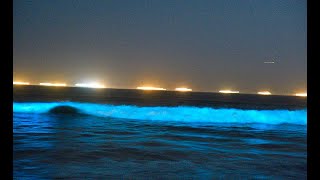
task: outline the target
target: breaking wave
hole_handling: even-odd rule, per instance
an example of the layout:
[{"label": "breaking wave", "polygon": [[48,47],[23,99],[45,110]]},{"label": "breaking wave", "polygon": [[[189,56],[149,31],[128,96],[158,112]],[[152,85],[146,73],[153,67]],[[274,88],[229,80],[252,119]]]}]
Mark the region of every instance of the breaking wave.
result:
[{"label": "breaking wave", "polygon": [[78,113],[101,117],[108,117],[128,119],[145,120],[168,121],[195,122],[231,123],[254,123],[277,124],[282,124],[286,123],[288,124],[307,125],[307,109],[299,110],[253,110],[248,110],[229,108],[230,109],[222,108],[197,107],[189,106],[165,107],[143,107],[128,105],[117,105],[101,104],[89,103],[67,102],[34,103],[17,103],[13,102],[13,112],[16,113],[53,113],[52,112],[61,114],[66,113]]}]

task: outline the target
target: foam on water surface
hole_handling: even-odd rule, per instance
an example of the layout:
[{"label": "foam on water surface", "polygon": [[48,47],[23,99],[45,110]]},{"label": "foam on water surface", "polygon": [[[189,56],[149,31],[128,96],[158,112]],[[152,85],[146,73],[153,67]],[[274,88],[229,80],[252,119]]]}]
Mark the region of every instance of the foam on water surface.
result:
[{"label": "foam on water surface", "polygon": [[13,113],[49,113],[53,109],[61,106],[66,107],[66,106],[76,108],[78,113],[101,117],[108,117],[128,119],[144,120],[167,121],[196,122],[231,123],[253,123],[276,124],[281,124],[286,123],[288,124],[307,125],[307,109],[299,110],[285,110],[281,109],[277,110],[246,110],[229,108],[231,109],[221,108],[217,109],[213,108],[205,107],[179,106],[175,107],[143,107],[128,105],[117,105],[101,104],[89,103],[67,102],[34,103],[19,103],[13,102]]}]

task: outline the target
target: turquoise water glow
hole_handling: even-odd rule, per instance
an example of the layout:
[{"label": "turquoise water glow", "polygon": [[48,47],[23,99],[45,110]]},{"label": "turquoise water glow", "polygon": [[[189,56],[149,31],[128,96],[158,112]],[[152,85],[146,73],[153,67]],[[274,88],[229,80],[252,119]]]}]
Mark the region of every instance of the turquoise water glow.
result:
[{"label": "turquoise water glow", "polygon": [[53,102],[49,103],[13,103],[13,149],[14,179],[130,179],[134,177],[138,179],[268,179],[286,179],[290,177],[294,179],[306,179],[307,165],[307,143],[306,131],[307,117],[306,110],[265,110],[221,109],[185,106],[177,107],[143,107],[127,105],[117,105],[90,103],[64,102]]},{"label": "turquoise water glow", "polygon": [[253,110],[231,109],[218,109],[186,106],[170,107],[141,107],[129,105],[119,105],[97,104],[89,103],[67,102],[52,102],[48,103],[13,103],[13,113],[48,113],[52,108],[62,106],[68,106],[73,107],[79,110],[79,112],[84,114],[101,117],[107,117],[127,119],[144,120],[167,121],[195,122],[232,123],[253,123],[276,124],[281,124],[286,123],[288,124],[307,125],[307,110]]}]

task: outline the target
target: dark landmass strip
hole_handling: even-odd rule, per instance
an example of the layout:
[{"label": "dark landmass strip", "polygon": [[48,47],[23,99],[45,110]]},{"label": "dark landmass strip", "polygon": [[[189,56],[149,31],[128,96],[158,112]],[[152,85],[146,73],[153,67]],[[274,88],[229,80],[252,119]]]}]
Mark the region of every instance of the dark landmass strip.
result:
[{"label": "dark landmass strip", "polygon": [[303,109],[307,108],[307,98],[303,97],[271,95],[267,96],[249,94],[229,94],[200,92],[187,92],[165,91],[146,91],[131,89],[99,89],[75,87],[57,87],[35,86],[30,85],[28,86],[14,86],[13,91],[13,102],[44,102],[69,101],[78,102],[99,103],[103,103],[117,105],[155,106],[192,106],[203,107],[226,108],[253,109],[287,109],[291,110],[298,109]]}]

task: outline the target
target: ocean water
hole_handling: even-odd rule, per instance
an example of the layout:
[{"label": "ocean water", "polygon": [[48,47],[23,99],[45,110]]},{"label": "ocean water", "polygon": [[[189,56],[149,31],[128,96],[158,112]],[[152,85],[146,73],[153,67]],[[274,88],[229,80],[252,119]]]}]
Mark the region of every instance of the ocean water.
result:
[{"label": "ocean water", "polygon": [[265,97],[249,95],[226,95],[203,93],[150,92],[115,90],[99,90],[72,88],[15,87],[13,99],[14,169],[14,179],[167,179],[306,179],[307,175],[307,126],[306,99],[294,97],[273,96]]}]

